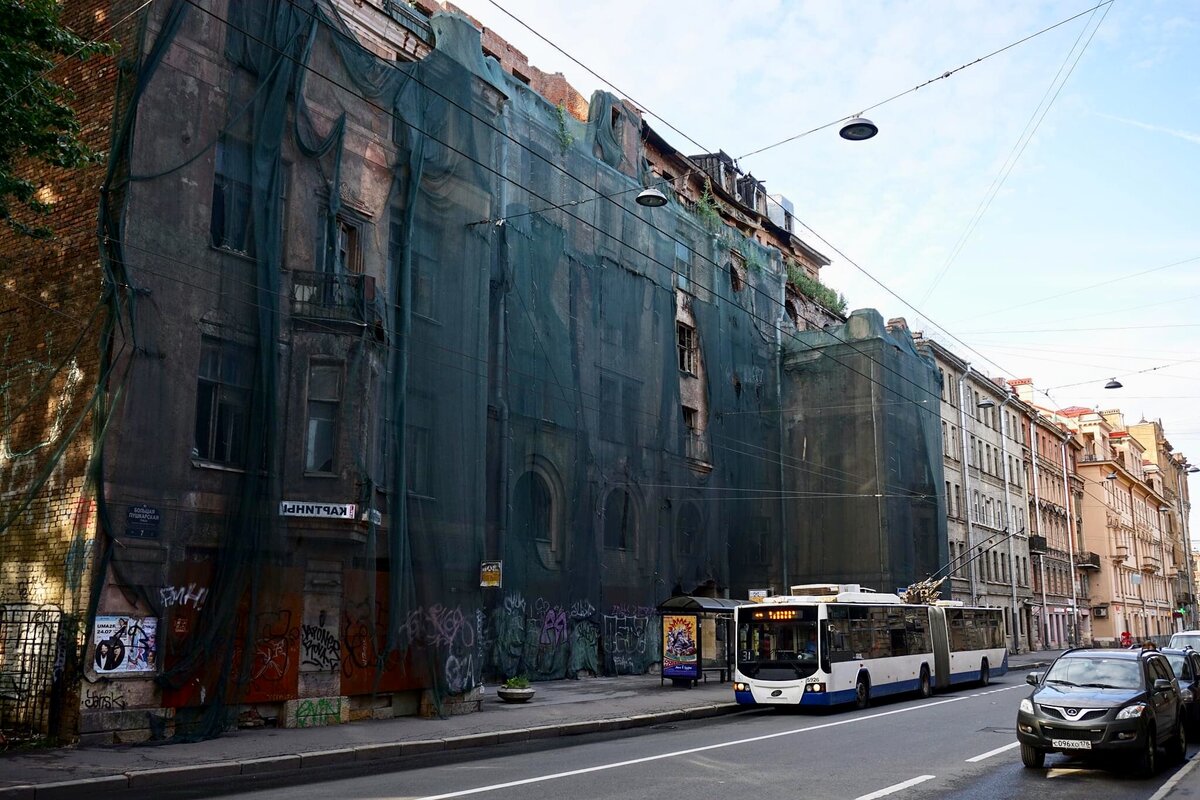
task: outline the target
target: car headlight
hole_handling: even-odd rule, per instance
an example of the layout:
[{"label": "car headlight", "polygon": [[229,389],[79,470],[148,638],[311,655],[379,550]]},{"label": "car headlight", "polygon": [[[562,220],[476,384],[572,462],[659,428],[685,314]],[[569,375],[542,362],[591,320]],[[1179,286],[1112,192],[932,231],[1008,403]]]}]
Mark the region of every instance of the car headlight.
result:
[{"label": "car headlight", "polygon": [[1019,705],[1020,712],[1032,714],[1034,713],[1034,708],[1032,703],[1030,699],[1026,698],[1020,701],[1020,707]]},{"label": "car headlight", "polygon": [[1145,712],[1147,707],[1146,703],[1137,703],[1124,708],[1117,714],[1116,719],[1121,720],[1141,717]]}]

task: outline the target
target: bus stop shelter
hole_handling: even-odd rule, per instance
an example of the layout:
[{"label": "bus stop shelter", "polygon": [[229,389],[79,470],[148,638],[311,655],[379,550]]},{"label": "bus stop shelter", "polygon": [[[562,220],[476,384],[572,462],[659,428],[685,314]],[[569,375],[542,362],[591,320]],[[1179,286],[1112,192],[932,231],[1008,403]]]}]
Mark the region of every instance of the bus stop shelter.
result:
[{"label": "bus stop shelter", "polygon": [[732,670],[733,609],[749,601],[704,596],[676,595],[661,603],[658,608],[662,623],[661,638],[663,659],[660,672],[660,684],[669,678],[674,682],[692,685],[701,680],[707,681],[709,674],[715,673],[722,684],[730,678]]}]

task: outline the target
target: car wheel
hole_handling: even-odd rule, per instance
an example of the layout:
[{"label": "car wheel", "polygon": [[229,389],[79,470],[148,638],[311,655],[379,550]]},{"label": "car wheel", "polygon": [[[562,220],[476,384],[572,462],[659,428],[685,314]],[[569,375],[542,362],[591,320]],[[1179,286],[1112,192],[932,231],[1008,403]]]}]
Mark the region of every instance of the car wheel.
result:
[{"label": "car wheel", "polygon": [[1186,728],[1182,711],[1178,717],[1176,728],[1176,734],[1172,741],[1168,754],[1172,763],[1181,763],[1186,759],[1187,739]]},{"label": "car wheel", "polygon": [[857,680],[855,690],[855,705],[857,709],[864,709],[868,707],[870,703],[870,691],[869,680],[865,674],[861,674]]},{"label": "car wheel", "polygon": [[932,687],[929,672],[927,667],[923,665],[920,672],[918,693],[922,699],[926,699],[932,696]]},{"label": "car wheel", "polygon": [[1157,743],[1155,734],[1153,730],[1148,730],[1145,735],[1142,750],[1135,763],[1135,772],[1142,777],[1152,776],[1157,770]]},{"label": "car wheel", "polygon": [[1022,762],[1026,768],[1043,768],[1046,755],[1045,751],[1031,745],[1021,743],[1020,747]]},{"label": "car wheel", "polygon": [[985,687],[990,684],[990,672],[988,663],[986,659],[984,659],[981,664],[980,677],[980,685]]}]

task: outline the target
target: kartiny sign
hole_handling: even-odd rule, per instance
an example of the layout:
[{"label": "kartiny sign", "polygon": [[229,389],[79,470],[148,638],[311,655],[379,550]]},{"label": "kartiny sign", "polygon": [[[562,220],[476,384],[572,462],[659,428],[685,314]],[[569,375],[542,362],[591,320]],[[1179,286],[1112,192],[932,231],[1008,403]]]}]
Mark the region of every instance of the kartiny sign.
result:
[{"label": "kartiny sign", "polygon": [[338,504],[290,501],[285,500],[280,503],[280,516],[352,520],[356,519],[356,504]]}]

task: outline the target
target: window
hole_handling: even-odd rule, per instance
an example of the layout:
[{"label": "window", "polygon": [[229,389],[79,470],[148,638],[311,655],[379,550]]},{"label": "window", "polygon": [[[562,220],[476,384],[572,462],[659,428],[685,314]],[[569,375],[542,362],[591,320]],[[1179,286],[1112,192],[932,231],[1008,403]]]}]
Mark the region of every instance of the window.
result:
[{"label": "window", "polygon": [[702,524],[700,512],[696,505],[692,502],[685,502],[680,509],[676,522],[676,534],[677,552],[683,555],[694,555],[699,553],[702,534]]},{"label": "window", "polygon": [[551,544],[553,542],[551,493],[544,478],[536,472],[530,471],[523,474],[515,485],[511,516],[511,527],[521,540]]},{"label": "window", "polygon": [[678,366],[680,371],[692,375],[696,375],[696,333],[694,328],[682,322],[677,322],[677,331]]},{"label": "window", "polygon": [[697,409],[687,406],[681,406],[683,422],[689,433],[696,433],[698,426],[698,414]]},{"label": "window", "polygon": [[692,276],[691,273],[691,259],[692,253],[688,245],[682,242],[676,241],[675,246],[674,268],[676,273],[676,285],[681,289],[688,290]]},{"label": "window", "polygon": [[305,472],[332,473],[334,469],[334,461],[336,437],[336,420],[340,400],[341,364],[310,364],[308,376],[308,395],[305,458]]},{"label": "window", "polygon": [[250,348],[213,337],[204,336],[202,340],[201,357],[198,373],[196,416],[193,456],[211,462],[235,466],[244,465],[246,428],[253,367],[252,352]]},{"label": "window", "polygon": [[632,495],[624,489],[614,489],[609,495],[605,504],[603,525],[605,549],[632,550],[635,544],[636,518]]},{"label": "window", "polygon": [[730,250],[731,260],[729,265],[731,285],[734,292],[740,292],[744,287],[746,276],[746,259],[741,253],[735,250]]},{"label": "window", "polygon": [[437,222],[424,218],[418,218],[414,225],[414,235],[407,240],[403,237],[402,211],[396,207],[392,212],[389,226],[388,275],[398,275],[404,252],[403,247],[411,247],[411,306],[414,313],[427,319],[436,320],[437,273],[435,269],[437,262],[436,244],[442,232]]},{"label": "window", "polygon": [[327,242],[319,259],[320,271],[342,275],[362,272],[361,233],[361,223],[348,215],[338,213],[331,231],[327,225],[323,226],[324,235],[333,237],[332,243]]},{"label": "window", "polygon": [[636,446],[638,442],[638,423],[642,413],[640,406],[640,383],[610,374],[605,374],[600,376],[599,429],[601,439],[606,441]]},{"label": "window", "polygon": [[223,135],[218,140],[215,153],[215,163],[210,230],[212,244],[217,247],[231,250],[253,256],[252,214],[250,177],[251,173],[251,153],[248,143]]},{"label": "window", "polygon": [[405,444],[406,488],[412,494],[427,497],[433,496],[434,492],[432,447],[433,447],[434,414],[436,407],[431,394],[412,391],[406,409],[406,440]]}]

